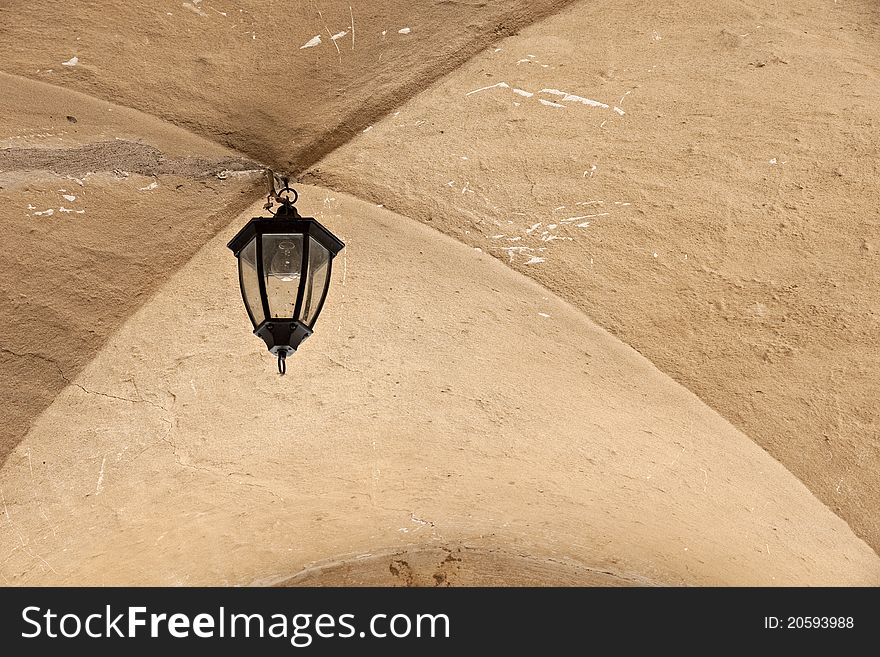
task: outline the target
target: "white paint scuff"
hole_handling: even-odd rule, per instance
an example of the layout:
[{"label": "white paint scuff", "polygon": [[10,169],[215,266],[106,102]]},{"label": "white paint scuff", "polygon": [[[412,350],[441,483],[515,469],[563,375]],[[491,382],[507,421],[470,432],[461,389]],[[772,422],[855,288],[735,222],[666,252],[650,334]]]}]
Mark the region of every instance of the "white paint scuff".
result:
[{"label": "white paint scuff", "polygon": [[563,102],[575,102],[594,107],[606,109],[609,107],[607,104],[587,98],[571,94],[568,94],[562,98]]},{"label": "white paint scuff", "polygon": [[605,212],[601,213],[572,217],[570,217],[562,221],[569,222],[578,221],[582,219],[586,219],[604,216],[607,216],[611,213]]},{"label": "white paint scuff", "polygon": [[539,92],[562,97],[562,102],[575,102],[589,106],[605,109],[609,109],[610,105],[601,102],[573,94],[553,88],[545,88]]},{"label": "white paint scuff", "polygon": [[100,495],[103,491],[104,474],[105,470],[106,460],[106,454],[102,460],[100,470],[96,484],[96,495]]},{"label": "white paint scuff", "polygon": [[546,100],[547,99],[539,99],[539,102],[544,105],[547,106],[558,108],[565,108],[566,106],[561,104]]},{"label": "white paint scuff", "polygon": [[182,6],[192,11],[202,17],[208,17],[208,14],[196,5],[200,4],[201,0],[194,0],[194,3],[186,2],[182,3]]},{"label": "white paint scuff", "polygon": [[405,27],[397,31],[400,34],[410,34],[411,32],[411,28],[409,27]]},{"label": "white paint scuff", "polygon": [[471,91],[464,94],[467,96],[480,92],[488,90],[495,88],[510,88],[506,82],[498,82],[498,83],[477,89]]},{"label": "white paint scuff", "polygon": [[302,49],[314,47],[322,43],[320,35],[317,35],[299,48]]},{"label": "white paint scuff", "polygon": [[62,63],[63,66],[71,67],[76,66],[79,62],[79,60],[77,56],[73,56],[70,60],[63,62]]},{"label": "white paint scuff", "polygon": [[[548,94],[560,97],[560,102],[556,102],[541,98],[538,98],[539,102],[545,106],[557,108],[566,108],[565,102],[572,102],[603,109],[611,109],[609,105],[598,101],[573,94],[554,88],[544,88],[538,93]],[[504,88],[511,89],[512,92],[524,98],[530,98],[535,96],[535,93],[519,88],[512,88],[505,82],[501,82],[470,91],[465,94],[467,96],[476,93],[496,88]],[[618,107],[614,106],[613,110],[623,116],[624,111]],[[513,103],[518,106],[520,103]]]}]

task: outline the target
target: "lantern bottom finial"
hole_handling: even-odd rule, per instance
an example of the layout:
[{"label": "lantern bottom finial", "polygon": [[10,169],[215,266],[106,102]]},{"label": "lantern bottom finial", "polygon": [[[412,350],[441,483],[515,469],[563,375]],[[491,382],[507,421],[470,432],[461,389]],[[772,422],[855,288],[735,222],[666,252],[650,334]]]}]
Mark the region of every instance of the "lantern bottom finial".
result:
[{"label": "lantern bottom finial", "polygon": [[283,376],[286,372],[286,360],[287,352],[285,351],[279,350],[278,355],[278,367],[279,373]]}]

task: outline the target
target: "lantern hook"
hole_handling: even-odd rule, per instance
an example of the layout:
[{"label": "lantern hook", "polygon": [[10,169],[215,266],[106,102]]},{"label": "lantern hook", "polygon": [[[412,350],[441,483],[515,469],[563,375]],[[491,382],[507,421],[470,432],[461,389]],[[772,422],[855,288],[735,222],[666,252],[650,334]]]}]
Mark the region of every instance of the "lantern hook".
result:
[{"label": "lantern hook", "polygon": [[[291,188],[289,184],[289,178],[285,176],[279,176],[271,169],[266,169],[269,190],[267,198],[267,202],[264,208],[269,211],[274,216],[276,215],[270,211],[277,201],[281,206],[292,207],[298,201],[298,194],[295,189]],[[276,187],[280,183],[280,190]],[[290,197],[291,193],[293,196],[292,200]]]}]

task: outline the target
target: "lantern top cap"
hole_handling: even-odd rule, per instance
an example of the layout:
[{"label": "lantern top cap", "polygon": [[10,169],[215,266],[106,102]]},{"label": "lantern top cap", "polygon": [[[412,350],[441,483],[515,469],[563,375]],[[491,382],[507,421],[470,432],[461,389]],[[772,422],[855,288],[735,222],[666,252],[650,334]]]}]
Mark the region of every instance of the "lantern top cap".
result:
[{"label": "lantern top cap", "polygon": [[[344,247],[344,243],[313,217],[302,217],[295,206],[298,196],[296,190],[289,186],[289,178],[277,176],[271,169],[266,169],[269,190],[268,199],[264,208],[271,213],[272,217],[258,217],[251,219],[227,245],[238,256],[241,250],[257,235],[294,233],[311,236],[329,252],[332,259]],[[272,213],[271,209],[276,202],[280,204],[276,212]],[[281,188],[276,190],[276,184],[279,180]]]},{"label": "lantern top cap", "polygon": [[335,257],[344,247],[344,243],[314,218],[300,216],[295,212],[284,217],[280,211],[275,217],[256,217],[251,219],[228,244],[228,248],[237,256],[242,249],[257,235],[272,234],[285,234],[290,233],[307,235],[313,238],[330,252],[331,257]]}]

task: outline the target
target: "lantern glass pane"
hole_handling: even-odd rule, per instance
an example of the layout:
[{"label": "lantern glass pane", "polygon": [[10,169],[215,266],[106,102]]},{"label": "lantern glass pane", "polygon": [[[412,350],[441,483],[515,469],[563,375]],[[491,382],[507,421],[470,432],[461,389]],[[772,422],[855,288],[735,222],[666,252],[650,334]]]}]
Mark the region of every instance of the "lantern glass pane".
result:
[{"label": "lantern glass pane", "polygon": [[252,239],[239,254],[239,265],[240,285],[245,304],[252,322],[255,327],[264,320],[259,288],[259,281],[256,264],[256,239]]},{"label": "lantern glass pane", "polygon": [[271,317],[292,319],[295,309],[303,264],[303,234],[263,234],[262,239],[262,256],[266,293]]},{"label": "lantern glass pane", "polygon": [[311,328],[321,307],[321,303],[325,295],[329,281],[329,269],[330,256],[328,250],[313,238],[309,236],[309,265],[302,309],[302,322]]}]

